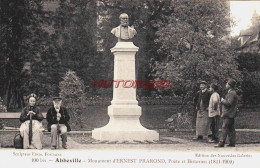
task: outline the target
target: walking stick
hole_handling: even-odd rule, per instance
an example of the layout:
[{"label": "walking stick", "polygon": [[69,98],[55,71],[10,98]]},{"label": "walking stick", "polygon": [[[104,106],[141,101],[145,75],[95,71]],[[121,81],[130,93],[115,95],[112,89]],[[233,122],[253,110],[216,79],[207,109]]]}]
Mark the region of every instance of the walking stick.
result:
[{"label": "walking stick", "polygon": [[[29,145],[31,145],[32,139],[32,113],[30,113],[30,117],[29,130]],[[30,109],[30,111],[31,111],[31,110]]]},{"label": "walking stick", "polygon": [[[59,126],[59,122],[60,118],[58,116],[57,121],[58,122],[57,129],[57,147],[59,150],[59,136],[60,134],[59,129],[60,131]],[[59,113],[59,112],[58,111],[58,113]]]}]

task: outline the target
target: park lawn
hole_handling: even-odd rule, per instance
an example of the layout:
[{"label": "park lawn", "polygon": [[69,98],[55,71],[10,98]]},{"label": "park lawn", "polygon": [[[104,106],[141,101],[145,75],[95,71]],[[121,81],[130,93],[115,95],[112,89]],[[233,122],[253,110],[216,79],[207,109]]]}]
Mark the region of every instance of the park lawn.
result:
[{"label": "park lawn", "polygon": [[[146,105],[142,107],[142,115],[140,118],[141,124],[145,127],[149,129],[165,129],[165,120],[173,114],[178,112],[178,106],[172,105]],[[88,108],[84,110],[81,117],[82,125],[83,127],[81,128],[80,124],[72,119],[70,123],[72,130],[76,131],[81,130],[88,131],[101,127],[105,126],[109,121],[109,117],[107,113],[107,106],[88,106]],[[235,121],[235,129],[260,129],[260,108],[250,109],[246,109],[241,109]],[[20,124],[19,120],[11,119],[7,119],[9,120],[5,120],[7,126],[19,128]],[[47,112],[48,106],[43,109],[42,107],[42,112]],[[46,119],[43,122],[45,129],[47,125]]]}]

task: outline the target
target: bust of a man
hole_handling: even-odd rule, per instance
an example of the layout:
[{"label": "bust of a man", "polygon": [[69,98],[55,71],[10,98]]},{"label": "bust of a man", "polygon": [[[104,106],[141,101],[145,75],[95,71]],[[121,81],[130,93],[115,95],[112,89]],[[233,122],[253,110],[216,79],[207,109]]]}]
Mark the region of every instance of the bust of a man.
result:
[{"label": "bust of a man", "polygon": [[112,29],[111,33],[117,37],[119,42],[131,42],[131,40],[136,34],[136,30],[133,28],[129,26],[129,19],[127,14],[125,13],[124,13],[119,16],[120,21],[120,25],[119,26]]}]

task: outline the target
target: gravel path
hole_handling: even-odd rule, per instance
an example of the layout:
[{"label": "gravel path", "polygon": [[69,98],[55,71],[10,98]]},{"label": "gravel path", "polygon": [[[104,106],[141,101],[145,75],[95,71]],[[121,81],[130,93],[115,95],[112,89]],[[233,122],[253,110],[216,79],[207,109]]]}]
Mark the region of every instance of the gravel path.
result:
[{"label": "gravel path", "polygon": [[199,142],[186,140],[177,138],[167,137],[163,137],[163,139],[168,139],[174,142],[178,142],[180,143],[169,144],[171,143],[166,144],[152,143],[154,144],[143,143],[127,144],[123,143],[117,144],[102,143],[86,144],[80,144],[76,142],[71,138],[68,138],[68,148],[71,149],[75,150],[75,149],[92,151],[107,150],[134,150],[155,151],[235,151],[233,152],[241,151],[246,152],[244,151],[253,152],[260,152],[260,144],[239,144],[235,147],[232,147],[216,148],[213,146],[217,144],[213,144],[204,142]]}]

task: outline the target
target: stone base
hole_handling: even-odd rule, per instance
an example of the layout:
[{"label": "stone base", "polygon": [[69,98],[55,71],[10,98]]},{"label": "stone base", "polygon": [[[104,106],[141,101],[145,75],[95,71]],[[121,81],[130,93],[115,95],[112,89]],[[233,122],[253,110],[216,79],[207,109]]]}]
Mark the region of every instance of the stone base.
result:
[{"label": "stone base", "polygon": [[159,135],[160,134],[155,131],[144,128],[140,123],[139,118],[141,114],[141,109],[142,108],[137,105],[110,105],[108,108],[108,113],[110,117],[110,119],[109,123],[105,126],[101,128],[94,129],[92,132],[92,138],[102,141],[116,141],[121,142],[126,141],[130,142],[137,141],[155,141],[159,140]]},{"label": "stone base", "polygon": [[109,142],[115,141],[122,142],[127,141],[131,143],[131,142],[138,141],[158,141],[159,139],[159,134],[155,131],[150,130],[146,130],[144,129],[143,131],[139,130],[138,131],[132,130],[133,131],[115,130],[104,130],[101,128],[99,129],[97,129],[93,130],[92,134],[92,138],[102,141],[111,141]]}]

